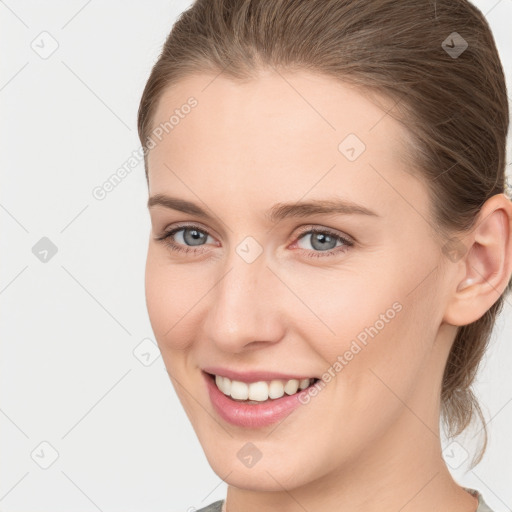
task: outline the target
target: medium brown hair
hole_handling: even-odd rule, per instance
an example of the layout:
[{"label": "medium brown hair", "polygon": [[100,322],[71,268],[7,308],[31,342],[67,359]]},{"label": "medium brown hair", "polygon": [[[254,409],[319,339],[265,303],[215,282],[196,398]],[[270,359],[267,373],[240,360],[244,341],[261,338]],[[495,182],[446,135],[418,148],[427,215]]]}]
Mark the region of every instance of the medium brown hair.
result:
[{"label": "medium brown hair", "polygon": [[[472,229],[483,203],[492,196],[505,191],[506,141],[509,117],[505,78],[495,43],[487,21],[478,9],[464,0],[198,0],[177,19],[145,86],[138,111],[138,133],[144,148],[149,140],[156,110],[164,91],[183,78],[198,73],[222,73],[234,80],[244,81],[258,78],[258,71],[266,67],[317,73],[358,86],[360,90],[373,91],[394,102],[392,115],[406,126],[411,137],[407,159],[420,171],[431,197],[431,224],[447,239]],[[485,441],[471,467],[481,460],[487,445],[487,433],[484,416],[471,387],[505,297],[512,285],[510,280],[505,291],[482,317],[471,324],[459,327],[444,370],[441,397],[441,413],[449,438],[459,435],[478,415]],[[464,41],[469,45],[460,55],[450,54],[447,50]]]}]

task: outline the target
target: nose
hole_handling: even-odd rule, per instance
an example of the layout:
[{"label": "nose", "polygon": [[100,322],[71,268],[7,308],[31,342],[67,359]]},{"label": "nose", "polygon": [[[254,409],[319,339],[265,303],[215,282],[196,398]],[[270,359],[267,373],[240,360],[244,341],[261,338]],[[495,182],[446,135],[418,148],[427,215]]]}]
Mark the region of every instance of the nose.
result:
[{"label": "nose", "polygon": [[233,251],[210,293],[210,298],[203,323],[204,336],[222,352],[238,353],[264,347],[277,342],[285,336],[285,316],[282,310],[283,304],[279,299],[280,293],[277,289],[279,282],[274,273],[268,268],[263,254],[250,264]]}]

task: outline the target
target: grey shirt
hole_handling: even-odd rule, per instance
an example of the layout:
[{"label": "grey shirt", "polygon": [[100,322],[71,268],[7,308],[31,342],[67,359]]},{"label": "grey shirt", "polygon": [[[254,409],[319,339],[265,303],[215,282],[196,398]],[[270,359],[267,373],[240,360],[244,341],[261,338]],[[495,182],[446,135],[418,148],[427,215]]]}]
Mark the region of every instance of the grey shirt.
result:
[{"label": "grey shirt", "polygon": [[[474,512],[493,512],[484,501],[483,497],[479,491],[472,489],[464,487],[464,489],[474,496],[478,498],[478,509]],[[198,512],[221,512],[224,500],[219,500],[197,511]]]}]

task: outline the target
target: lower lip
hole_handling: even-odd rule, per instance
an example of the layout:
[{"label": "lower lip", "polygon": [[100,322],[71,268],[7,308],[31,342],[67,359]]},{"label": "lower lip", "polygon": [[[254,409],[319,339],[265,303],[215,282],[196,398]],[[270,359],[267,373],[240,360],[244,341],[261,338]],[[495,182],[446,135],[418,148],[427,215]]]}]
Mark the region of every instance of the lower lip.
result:
[{"label": "lower lip", "polygon": [[299,393],[292,395],[285,395],[278,399],[272,399],[260,404],[248,404],[236,401],[232,399],[220,391],[211,376],[203,372],[207,385],[209,395],[214,408],[221,418],[234,425],[246,428],[260,428],[278,422],[290,414],[302,404],[299,400]]}]

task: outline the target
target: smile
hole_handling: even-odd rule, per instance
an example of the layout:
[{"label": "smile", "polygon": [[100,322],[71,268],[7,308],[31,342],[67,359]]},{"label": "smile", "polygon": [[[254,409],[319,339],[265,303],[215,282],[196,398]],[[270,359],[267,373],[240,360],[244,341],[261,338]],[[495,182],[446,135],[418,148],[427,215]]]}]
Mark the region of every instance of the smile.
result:
[{"label": "smile", "polygon": [[235,400],[244,401],[249,404],[255,404],[266,401],[270,399],[278,399],[286,395],[292,395],[308,387],[318,379],[308,378],[298,380],[296,379],[282,380],[260,381],[248,383],[230,379],[219,375],[215,375],[215,382],[217,387],[221,392]]},{"label": "smile", "polygon": [[255,380],[249,383],[216,374],[212,374],[202,371],[211,404],[216,414],[225,421],[236,426],[246,428],[261,428],[282,420],[303,404],[299,401],[300,393],[307,392],[308,387],[312,386],[320,379],[314,378]]}]

